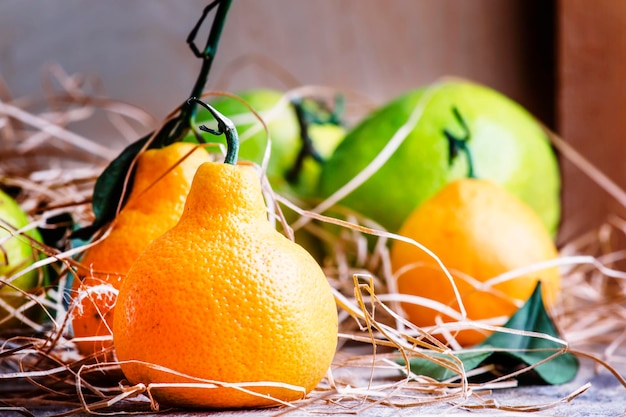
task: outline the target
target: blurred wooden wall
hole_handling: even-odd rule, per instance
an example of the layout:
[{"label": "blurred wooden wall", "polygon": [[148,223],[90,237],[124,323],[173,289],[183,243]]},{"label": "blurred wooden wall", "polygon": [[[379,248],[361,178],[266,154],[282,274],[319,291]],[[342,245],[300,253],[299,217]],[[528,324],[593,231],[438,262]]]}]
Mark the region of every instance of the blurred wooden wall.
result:
[{"label": "blurred wooden wall", "polygon": [[[257,54],[279,64],[292,73],[301,83],[329,85],[360,92],[378,101],[387,100],[403,91],[448,75],[462,76],[487,84],[508,94],[532,109],[548,122],[552,122],[553,114],[552,90],[554,85],[553,14],[552,2],[543,0],[394,0],[390,1],[368,0],[319,0],[312,2],[284,0],[235,2],[220,57],[225,63],[235,55]],[[257,73],[249,72],[238,80],[243,85],[252,85],[268,82],[267,74],[260,73],[257,67]]]},{"label": "blurred wooden wall", "polygon": [[[587,159],[620,187],[626,187],[626,1],[600,0],[592,2],[581,0],[559,0],[558,5],[558,55],[557,128],[561,135]],[[610,214],[625,215],[623,206],[619,204],[578,168],[565,160],[562,165],[565,179],[564,206],[568,223],[563,232],[565,238],[576,235],[603,222]]]},{"label": "blurred wooden wall", "polygon": [[[521,103],[623,186],[625,179],[623,162],[625,121],[621,114],[626,97],[622,80],[626,63],[626,2],[615,0],[582,1],[569,0],[234,0],[208,87],[233,90],[262,86],[289,88],[292,83],[325,85],[362,94],[374,103],[382,103],[401,92],[448,75],[464,77],[487,84]],[[186,98],[200,65],[185,45],[186,36],[208,0],[190,0],[183,2],[156,2],[148,0],[94,2],[86,0],[66,2],[3,0],[0,4],[0,75],[15,95],[39,93],[42,68],[50,62],[57,62],[70,73],[97,74],[107,95],[141,106],[159,119]],[[619,209],[572,165],[564,163],[564,205],[568,222],[563,231],[570,237],[602,221],[608,212]],[[107,132],[91,129],[91,136],[119,145]]]},{"label": "blurred wooden wall", "polygon": [[[551,122],[553,114],[552,0],[234,0],[222,38],[209,88],[230,73],[231,89],[270,84],[283,89],[290,78],[282,75],[283,69],[300,84],[318,84],[356,91],[377,102],[382,102],[403,91],[448,75],[467,77],[501,90]],[[183,2],[155,2],[148,0],[94,2],[86,0],[67,2],[4,0],[0,5],[0,73],[16,93],[38,90],[41,68],[48,62],[59,62],[67,71],[100,75],[107,94],[141,105],[160,118],[184,99],[200,66],[185,44],[185,38],[208,0],[190,0]],[[245,61],[233,74],[232,64]]]}]

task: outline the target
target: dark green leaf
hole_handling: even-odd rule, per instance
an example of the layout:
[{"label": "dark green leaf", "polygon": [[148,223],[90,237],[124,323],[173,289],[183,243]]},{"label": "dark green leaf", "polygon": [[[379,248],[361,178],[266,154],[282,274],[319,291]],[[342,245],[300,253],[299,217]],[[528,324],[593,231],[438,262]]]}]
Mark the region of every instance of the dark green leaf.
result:
[{"label": "dark green leaf", "polygon": [[[560,343],[545,338],[525,336],[498,332],[493,334],[480,345],[492,346],[508,350],[505,354],[510,356],[525,364],[530,365],[538,363],[561,351],[564,347]],[[558,332],[549,316],[545,310],[541,294],[541,286],[539,282],[529,300],[511,317],[504,327],[512,329],[522,330],[545,334],[553,337],[558,338]],[[563,353],[536,367],[535,370],[541,379],[549,384],[559,384],[567,382],[574,378],[578,369],[578,361],[571,353]]]},{"label": "dark green leaf", "polygon": [[[114,218],[122,195],[125,182],[133,160],[141,150],[150,136],[146,136],[126,147],[120,154],[120,155],[109,164],[98,178],[95,184],[92,200],[92,208],[95,218],[94,222],[90,225],[72,232],[72,237],[83,239],[87,239],[91,236],[100,228],[106,224]],[[132,172],[128,186],[130,191],[132,185]],[[125,197],[129,196],[127,191]]]},{"label": "dark green leaf", "polygon": [[[547,384],[559,384],[567,382],[574,378],[578,370],[578,360],[570,353],[560,353],[564,347],[558,342],[541,337],[534,337],[500,332],[496,332],[470,351],[454,353],[463,363],[466,372],[483,364],[495,364],[503,368],[514,369],[518,364],[533,365],[554,356],[548,361],[534,368],[535,372]],[[504,326],[506,328],[534,332],[558,338],[558,333],[553,323],[545,310],[541,294],[541,287],[540,282],[529,299],[509,320]],[[410,363],[411,370],[414,374],[429,376],[441,381],[453,377],[456,373],[426,358],[411,358]],[[434,352],[428,356],[441,360],[450,360],[449,355],[445,355]]]},{"label": "dark green leaf", "polygon": [[[417,374],[431,377],[439,381],[443,381],[460,374],[431,360],[432,358],[447,362],[451,362],[450,354],[443,354],[436,352],[429,353],[425,352],[429,358],[414,358],[410,359],[410,367],[413,372]],[[479,366],[486,359],[492,355],[493,351],[487,350],[485,351],[471,351],[454,353],[455,356],[462,361],[465,371],[473,369]],[[453,362],[449,363],[454,366]]]}]

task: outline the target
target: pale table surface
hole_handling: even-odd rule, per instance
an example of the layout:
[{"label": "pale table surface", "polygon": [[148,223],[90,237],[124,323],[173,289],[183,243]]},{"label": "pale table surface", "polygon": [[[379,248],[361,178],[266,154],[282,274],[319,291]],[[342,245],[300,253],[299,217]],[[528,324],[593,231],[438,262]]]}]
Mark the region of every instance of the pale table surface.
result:
[{"label": "pale table surface", "polygon": [[[461,404],[442,404],[404,408],[397,408],[361,402],[345,403],[341,407],[325,404],[311,405],[301,410],[291,410],[287,408],[277,408],[258,410],[224,411],[185,411],[156,414],[142,414],[149,417],[158,416],[197,417],[204,416],[227,417],[264,417],[284,415],[292,417],[329,416],[343,416],[356,415],[368,417],[405,416],[463,416],[467,415],[506,416],[561,416],[565,417],[600,416],[626,416],[626,390],[614,376],[605,369],[596,369],[591,361],[582,359],[580,371],[574,380],[566,384],[554,386],[525,386],[509,389],[495,390],[488,396],[504,406],[515,405],[547,405],[555,403],[557,404],[542,411],[530,412],[514,412],[498,410],[486,410],[472,411],[463,409]],[[49,417],[70,410],[61,408],[29,408],[30,412],[36,416]],[[584,393],[569,402],[560,401],[587,384],[591,385]],[[622,375],[626,375],[626,363],[616,368]],[[17,412],[0,415],[19,416]],[[78,416],[86,416],[90,414],[74,414]]]}]

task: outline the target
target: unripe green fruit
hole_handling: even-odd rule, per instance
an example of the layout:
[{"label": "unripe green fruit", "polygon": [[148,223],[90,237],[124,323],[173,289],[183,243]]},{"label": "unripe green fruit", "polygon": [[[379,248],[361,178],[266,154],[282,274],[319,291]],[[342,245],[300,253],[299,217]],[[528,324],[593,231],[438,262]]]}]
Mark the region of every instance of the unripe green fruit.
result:
[{"label": "unripe green fruit", "polygon": [[[29,224],[28,216],[14,199],[0,190],[0,279],[6,282],[10,280],[11,284],[25,291],[32,290],[41,284],[42,276],[38,270],[33,270],[11,281],[11,277],[28,267],[38,260],[38,253],[32,248],[28,239],[24,235],[12,236],[12,231],[23,227]],[[0,298],[14,308],[20,307],[29,300],[23,294],[8,285],[0,287]],[[0,328],[12,327],[19,323],[13,319],[6,320],[10,313],[5,309],[0,307]],[[37,229],[31,229],[24,234],[41,243],[41,237]]]},{"label": "unripe green fruit", "polygon": [[[303,144],[299,124],[293,107],[285,98],[285,94],[277,90],[260,88],[243,91],[236,94],[253,108],[266,123],[271,136],[271,152],[266,173],[274,190],[280,193],[290,194],[300,198],[314,197],[317,190],[317,184],[321,169],[321,163],[309,157],[305,159],[301,170],[295,179],[289,178]],[[240,139],[239,160],[247,160],[261,165],[267,144],[267,135],[261,123],[246,105],[231,97],[219,97],[210,101],[211,105],[235,124]],[[321,125],[311,124],[309,128],[309,134],[316,149],[322,158],[328,158],[345,135],[344,128],[330,124]],[[195,124],[205,123],[213,129],[215,121],[205,112],[199,112]],[[194,141],[191,133],[184,140]],[[217,141],[222,140],[216,136]]]},{"label": "unripe green fruit", "polygon": [[381,151],[400,127],[406,123],[416,106],[423,105],[423,113],[404,141],[380,169],[339,203],[363,214],[395,232],[414,209],[453,179],[471,176],[495,181],[529,205],[537,212],[552,235],[556,234],[560,218],[560,176],[558,162],[546,134],[539,123],[521,106],[493,89],[474,83],[462,81],[446,81],[405,93],[373,112],[349,132],[324,166],[320,179],[320,194],[324,197],[330,196],[364,169]]}]

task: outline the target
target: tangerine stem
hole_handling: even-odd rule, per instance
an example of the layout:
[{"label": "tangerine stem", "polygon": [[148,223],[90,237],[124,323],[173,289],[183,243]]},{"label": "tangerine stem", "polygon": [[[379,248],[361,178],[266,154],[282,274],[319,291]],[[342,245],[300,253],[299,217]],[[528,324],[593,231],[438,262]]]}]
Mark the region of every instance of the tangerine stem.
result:
[{"label": "tangerine stem", "polygon": [[311,158],[319,164],[323,164],[325,161],[316,148],[309,131],[309,126],[315,124],[319,125],[330,124],[339,126],[342,124],[340,115],[343,111],[344,107],[343,97],[339,95],[335,99],[335,105],[332,110],[328,108],[320,101],[299,97],[292,98],[290,103],[295,112],[299,127],[301,142],[302,146],[297,156],[295,163],[286,173],[285,178],[289,183],[293,184],[298,181],[304,163],[307,158]]},{"label": "tangerine stem", "polygon": [[[200,18],[188,36],[187,42],[194,55],[202,60],[202,65],[189,97],[191,98],[200,96],[206,84],[208,77],[217,49],[228,11],[231,4],[232,0],[216,0],[205,7]],[[180,122],[171,134],[170,138],[177,140],[190,125],[190,120],[193,116],[195,112],[195,102],[189,100],[182,106],[179,118]],[[201,51],[195,43],[195,39],[203,23],[207,16],[217,5],[217,9],[212,24],[206,45]]]},{"label": "tangerine stem", "polygon": [[474,169],[473,158],[468,143],[471,137],[471,132],[460,112],[456,106],[453,106],[452,111],[455,118],[463,129],[465,136],[461,138],[457,137],[448,130],[444,128],[443,132],[449,144],[449,163],[451,164],[460,151],[464,152],[466,156],[468,164],[468,178],[476,178]]},{"label": "tangerine stem", "polygon": [[[148,148],[160,148],[180,140],[183,134],[189,130],[195,110],[195,103],[189,101],[184,102],[178,115],[170,119],[157,130],[146,135],[127,146],[105,169],[99,177],[94,187],[92,206],[95,217],[93,223],[73,232],[72,236],[88,239],[99,229],[114,218],[119,210],[125,205],[129,192],[132,188],[132,176],[134,172],[134,162],[138,154]],[[201,16],[187,38],[187,42],[195,56],[202,59],[202,67],[191,92],[191,97],[199,96],[205,86],[225,22],[226,16],[232,0],[215,0],[204,8]],[[208,15],[216,6],[217,8],[205,48],[201,51],[195,43],[198,32]],[[235,146],[235,161],[237,151]]]},{"label": "tangerine stem", "polygon": [[195,104],[199,104],[210,112],[217,122],[217,130],[209,128],[205,125],[200,125],[198,129],[218,136],[224,133],[227,144],[227,152],[225,158],[224,163],[235,165],[237,161],[239,146],[239,140],[235,124],[228,118],[222,114],[212,106],[192,96],[187,102],[192,102]]},{"label": "tangerine stem", "polygon": [[303,106],[302,100],[301,98],[291,99],[291,104],[295,111],[300,129],[300,136],[302,143],[302,147],[297,156],[295,163],[286,174],[287,181],[292,184],[297,182],[305,160],[309,156],[319,163],[323,163],[323,159],[316,149],[310,136],[308,127],[311,122],[311,117],[307,117],[307,113]]}]

